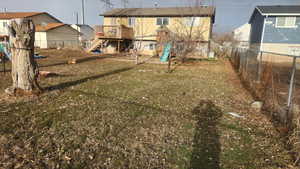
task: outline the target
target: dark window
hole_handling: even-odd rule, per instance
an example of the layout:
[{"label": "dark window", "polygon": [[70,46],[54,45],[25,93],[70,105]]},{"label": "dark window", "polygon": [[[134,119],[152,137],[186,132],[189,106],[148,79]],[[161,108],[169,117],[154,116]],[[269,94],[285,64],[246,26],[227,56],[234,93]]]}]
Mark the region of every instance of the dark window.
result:
[{"label": "dark window", "polygon": [[160,25],[168,25],[169,23],[169,18],[165,17],[161,18],[157,18],[157,23],[155,24]]}]

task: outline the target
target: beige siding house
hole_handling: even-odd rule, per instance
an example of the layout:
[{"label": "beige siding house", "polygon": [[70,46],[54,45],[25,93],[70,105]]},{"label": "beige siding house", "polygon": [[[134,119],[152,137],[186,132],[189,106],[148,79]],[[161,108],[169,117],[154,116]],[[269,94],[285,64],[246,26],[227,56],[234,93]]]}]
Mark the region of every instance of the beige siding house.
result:
[{"label": "beige siding house", "polygon": [[179,7],[157,8],[125,8],[113,9],[100,15],[104,17],[103,32],[99,38],[103,41],[109,39],[115,39],[116,43],[122,43],[113,46],[121,46],[121,50],[123,42],[125,44],[130,41],[134,47],[141,50],[142,54],[153,55],[157,55],[157,43],[158,32],[162,27],[166,27],[173,34],[175,34],[179,37],[189,36],[190,32],[194,42],[205,48],[205,50],[209,51],[213,25],[215,18],[215,8],[208,6],[200,6],[198,7]]}]

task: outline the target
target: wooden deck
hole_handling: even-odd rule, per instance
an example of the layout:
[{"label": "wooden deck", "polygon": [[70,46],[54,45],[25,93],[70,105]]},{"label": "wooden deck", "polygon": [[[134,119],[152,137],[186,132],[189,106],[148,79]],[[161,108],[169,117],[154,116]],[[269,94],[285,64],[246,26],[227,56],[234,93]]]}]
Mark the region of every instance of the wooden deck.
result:
[{"label": "wooden deck", "polygon": [[134,39],[134,36],[133,29],[125,26],[123,25],[104,25],[103,28],[103,32],[97,34],[96,37],[96,38],[101,39],[120,39],[118,40],[126,39],[130,40]]}]

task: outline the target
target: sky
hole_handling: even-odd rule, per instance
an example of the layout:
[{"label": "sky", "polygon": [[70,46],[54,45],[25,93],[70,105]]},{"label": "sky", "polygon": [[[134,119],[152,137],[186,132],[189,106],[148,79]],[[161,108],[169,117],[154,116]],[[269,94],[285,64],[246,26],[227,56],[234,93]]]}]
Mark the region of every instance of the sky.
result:
[{"label": "sky", "polygon": [[[216,6],[216,21],[214,27],[214,32],[228,32],[248,22],[250,16],[254,9],[258,5],[300,5],[300,0],[202,0],[202,5],[212,5]],[[4,8],[6,8],[8,12],[23,12],[21,11],[29,12],[27,11],[36,12],[47,12],[64,22],[69,24],[76,23],[76,17],[75,13],[78,12],[81,19],[81,0],[0,0],[0,10],[4,12]],[[194,4],[196,0],[127,0],[128,2],[127,7],[153,7],[157,3],[159,7],[169,7],[190,6]],[[85,16],[86,24],[93,25],[97,25],[102,24],[103,18],[98,15],[107,10],[105,4],[100,0],[84,0],[86,5],[85,6],[86,11]],[[114,4],[114,8],[119,8],[125,6],[121,1],[123,0],[111,0],[111,3]]]}]

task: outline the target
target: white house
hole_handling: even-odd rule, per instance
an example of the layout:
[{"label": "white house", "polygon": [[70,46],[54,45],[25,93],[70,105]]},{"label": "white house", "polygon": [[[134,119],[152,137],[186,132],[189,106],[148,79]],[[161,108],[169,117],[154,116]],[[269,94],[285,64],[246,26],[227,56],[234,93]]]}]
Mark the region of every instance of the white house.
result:
[{"label": "white house", "polygon": [[45,48],[68,47],[76,47],[79,45],[78,38],[78,32],[69,25],[63,23],[51,15],[45,12],[7,12],[3,13],[0,13],[0,36],[7,36],[8,32],[7,25],[11,19],[20,18],[27,18],[32,20],[36,27],[36,32],[35,39],[36,37],[35,45],[36,47]]},{"label": "white house", "polygon": [[44,48],[48,48],[67,47],[78,47],[79,43],[78,36],[80,33],[71,27],[70,25],[62,23],[50,23],[42,25],[37,25],[36,27],[35,42],[35,47]]},{"label": "white house", "polygon": [[6,12],[4,13],[0,13],[0,35],[8,35],[7,25],[8,23],[11,19],[20,18],[27,18],[32,19],[35,25],[39,25],[47,23],[60,23],[62,22],[49,14],[45,12]]},{"label": "white house", "polygon": [[240,47],[244,47],[248,48],[249,46],[249,40],[250,36],[251,26],[250,24],[245,24],[235,29],[233,32],[234,39],[237,40],[239,48]]}]

